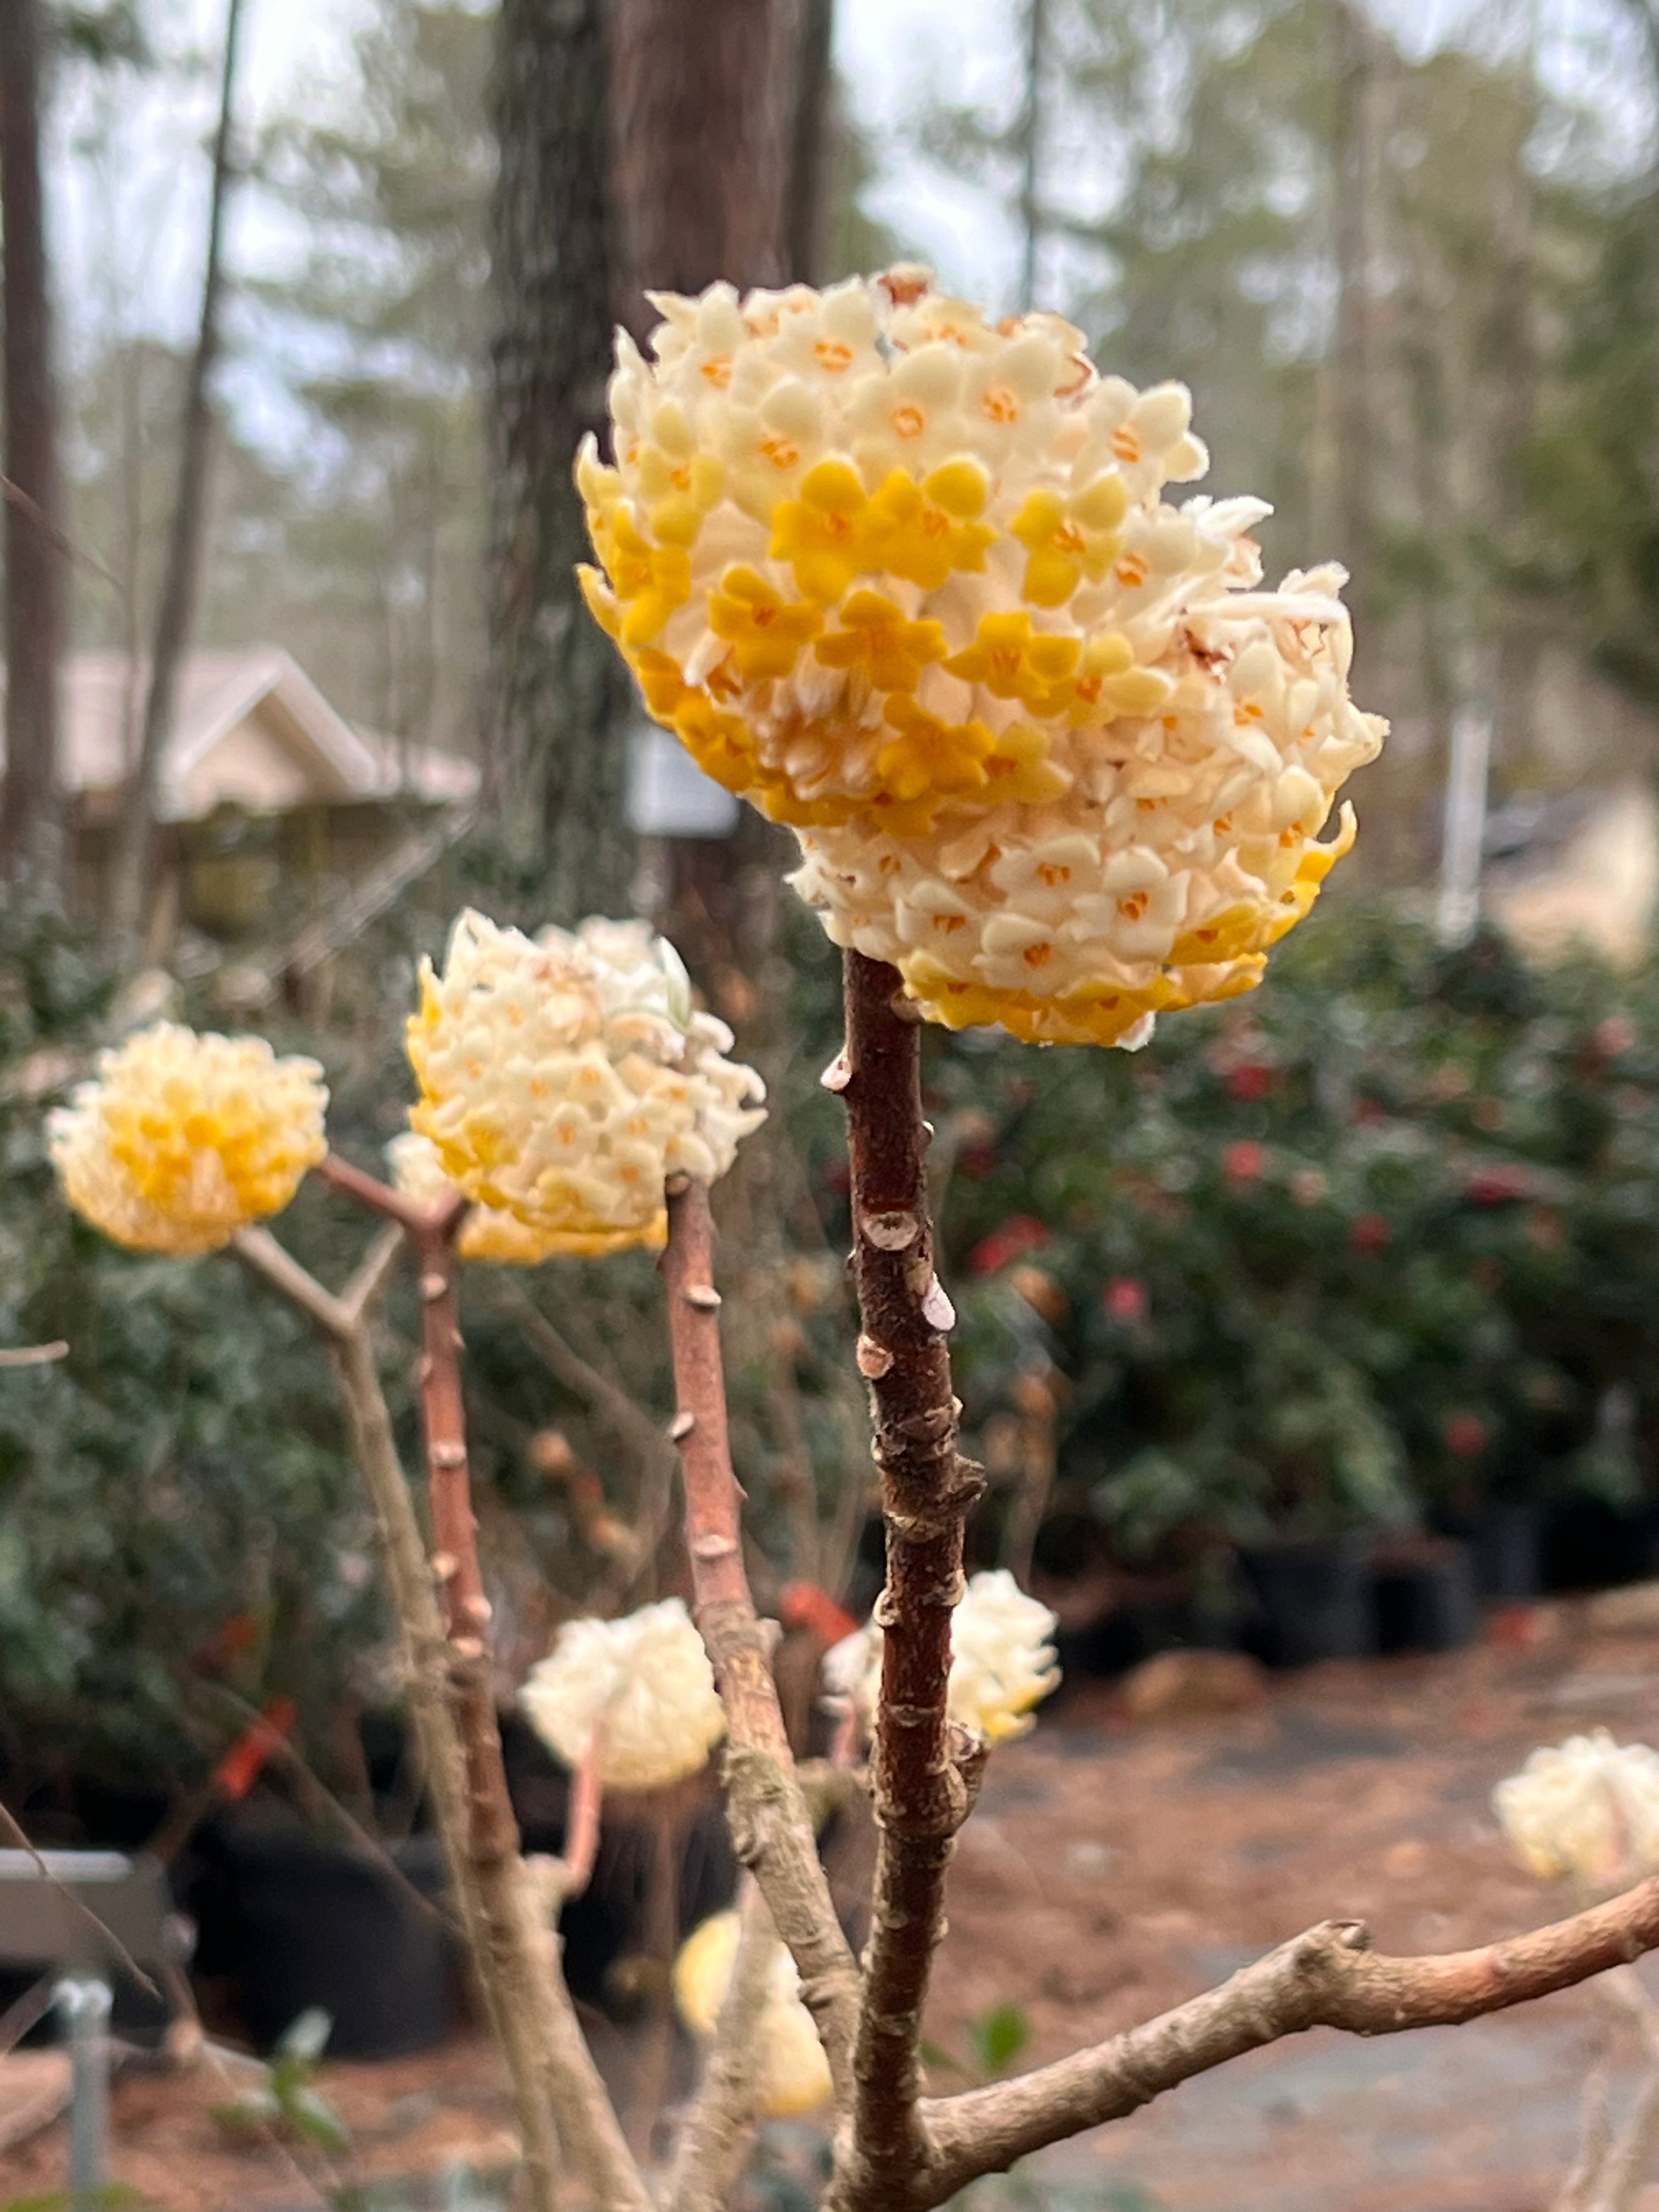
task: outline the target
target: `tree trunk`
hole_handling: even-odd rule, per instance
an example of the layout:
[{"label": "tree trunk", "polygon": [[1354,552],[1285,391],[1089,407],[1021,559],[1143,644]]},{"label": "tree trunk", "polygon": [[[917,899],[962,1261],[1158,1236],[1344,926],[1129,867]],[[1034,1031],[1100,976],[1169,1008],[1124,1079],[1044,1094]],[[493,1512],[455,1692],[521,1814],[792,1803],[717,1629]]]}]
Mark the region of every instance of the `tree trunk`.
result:
[{"label": "tree trunk", "polygon": [[1374,529],[1376,168],[1376,33],[1353,0],[1331,0],[1330,33],[1333,94],[1334,241],[1338,289],[1333,366],[1336,386],[1334,427],[1337,443],[1334,470],[1341,556],[1352,578],[1348,597],[1357,639],[1367,638]]},{"label": "tree trunk", "polygon": [[787,219],[787,266],[791,277],[816,285],[823,282],[828,253],[833,167],[831,140],[834,110],[833,33],[835,0],[801,0],[795,79]]},{"label": "tree trunk", "polygon": [[118,942],[131,947],[143,927],[150,892],[154,819],[162,753],[173,726],[181,667],[191,633],[198,603],[205,527],[213,428],[210,382],[221,349],[223,236],[228,201],[234,179],[230,150],[242,0],[228,0],[219,112],[214,142],[206,254],[197,343],[190,370],[183,410],[178,483],[167,556],[157,613],[149,683],[137,755],[126,791],[112,887],[112,916]]},{"label": "tree trunk", "polygon": [[40,151],[42,11],[38,0],[0,0],[0,214],[3,217],[6,471],[10,484],[5,511],[6,763],[0,797],[0,871],[15,877],[27,874],[49,897],[60,889],[61,863],[58,769],[58,672],[64,640],[67,580],[59,537],[55,404],[52,372],[52,322],[44,239]]},{"label": "tree trunk", "polygon": [[[656,319],[644,296],[647,289],[694,293],[722,277],[739,289],[781,284],[788,276],[794,168],[792,155],[801,83],[796,8],[790,0],[613,0],[611,21],[612,177],[618,222],[618,317],[640,337]],[[776,836],[747,811],[730,840],[667,839],[659,924],[678,945],[694,976],[728,1018],[748,1021],[754,994],[747,980],[772,932],[768,890],[776,877]]]},{"label": "tree trunk", "polygon": [[590,553],[570,471],[582,434],[604,431],[615,268],[608,195],[606,0],[501,0],[493,101],[500,161],[491,220],[495,334],[491,349],[492,521],[489,576],[490,653],[485,730],[486,791],[493,810],[515,831],[537,824],[544,842],[545,897],[549,915],[565,921],[624,908],[635,855],[623,817],[626,727],[632,688],[614,648],[585,612],[572,571]]},{"label": "tree trunk", "polygon": [[787,274],[787,223],[796,62],[794,11],[786,0],[612,0],[611,39],[613,184],[618,216],[620,317],[636,334],[655,319],[642,295],[647,288],[694,293],[722,276],[741,288],[781,283]]}]

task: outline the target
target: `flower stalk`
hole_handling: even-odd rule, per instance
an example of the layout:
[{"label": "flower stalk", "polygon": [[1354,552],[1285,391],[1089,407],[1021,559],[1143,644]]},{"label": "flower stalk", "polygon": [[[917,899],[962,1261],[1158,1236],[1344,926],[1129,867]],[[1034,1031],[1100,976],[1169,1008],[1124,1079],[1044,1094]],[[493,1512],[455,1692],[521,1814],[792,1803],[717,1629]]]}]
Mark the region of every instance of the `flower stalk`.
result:
[{"label": "flower stalk", "polygon": [[814,1826],[789,1748],[771,1669],[769,1640],[757,1617],[744,1563],[738,1491],[731,1461],[713,1259],[714,1231],[707,1188],[698,1182],[677,1177],[667,1190],[668,1238],[661,1264],[666,1291],[678,1410],[672,1433],[680,1449],[696,1619],[709,1654],[730,1729],[725,1765],[728,1820],[738,1855],[751,1870],[801,1977],[802,1996],[818,2026],[840,2100],[849,2094],[853,2026],[859,2002],[859,1973],[840,1927],[816,1846]]}]

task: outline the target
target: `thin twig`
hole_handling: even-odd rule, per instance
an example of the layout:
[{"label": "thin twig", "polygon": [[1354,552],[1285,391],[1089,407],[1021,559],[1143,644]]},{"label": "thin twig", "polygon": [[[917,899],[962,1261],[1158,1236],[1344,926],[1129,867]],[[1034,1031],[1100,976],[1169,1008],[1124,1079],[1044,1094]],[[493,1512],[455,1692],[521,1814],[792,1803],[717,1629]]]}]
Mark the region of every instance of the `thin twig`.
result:
[{"label": "thin twig", "polygon": [[861,1320],[857,1363],[869,1382],[886,1534],[886,1581],[876,1613],[885,1634],[871,1776],[879,1849],[856,2047],[854,2126],[831,2201],[841,2207],[884,2205],[928,2158],[918,2118],[921,2021],[932,1960],[942,1936],[945,1873],[982,1771],[983,1749],[950,1722],[947,1705],[952,1611],[963,1592],[963,1524],[984,1486],[980,1470],[960,1457],[946,1336],[955,1317],[934,1273],[933,1231],[927,1211],[918,1027],[898,1004],[903,987],[892,968],[852,951],[846,956],[846,1047],[832,1077],[847,1108],[854,1229],[854,1276]]},{"label": "thin twig", "polygon": [[[552,2121],[606,2212],[649,2212],[649,2203],[580,2033],[560,1968],[556,1942],[539,1909],[537,1887],[514,1848],[481,1868],[474,1851],[477,1836],[499,1824],[499,1808],[486,1808],[483,1823],[475,1817],[466,1747],[451,1702],[456,1651],[434,1587],[434,1565],[428,1561],[396,1446],[368,1337],[367,1304],[354,1316],[264,1232],[243,1231],[235,1243],[241,1257],[314,1318],[332,1340],[354,1449],[380,1521],[388,1582],[408,1670],[410,1705],[469,1947],[511,2081],[532,2201],[538,2212],[552,2212],[557,2202],[557,2148]],[[360,1290],[385,1279],[378,1247],[355,1279]],[[426,1305],[444,1306],[452,1341],[447,1357],[453,1367],[453,1280]]]},{"label": "thin twig", "polygon": [[739,1495],[730,1457],[716,1293],[713,1283],[713,1228],[706,1187],[688,1182],[668,1190],[669,1238],[661,1264],[666,1290],[678,1409],[675,1430],[681,1448],[687,1534],[697,1623],[708,1648],[729,1723],[726,1776],[728,1820],[738,1855],[752,1871],[801,1976],[803,1998],[813,2014],[841,2097],[846,2094],[860,1977],[837,1919],[816,1844],[814,1827],[789,1747],[770,1666],[769,1641],[757,1618],[744,1564]]},{"label": "thin twig", "polygon": [[68,1356],[70,1347],[68,1342],[62,1340],[34,1346],[0,1348],[0,1370],[21,1369],[57,1363]]},{"label": "thin twig", "polygon": [[153,1979],[138,1965],[125,1944],[69,1886],[59,1881],[52,1872],[49,1864],[2,1800],[0,1803],[0,1835],[33,1861],[43,1881],[88,1924],[117,1961],[149,1996],[159,1998],[160,1993]]}]

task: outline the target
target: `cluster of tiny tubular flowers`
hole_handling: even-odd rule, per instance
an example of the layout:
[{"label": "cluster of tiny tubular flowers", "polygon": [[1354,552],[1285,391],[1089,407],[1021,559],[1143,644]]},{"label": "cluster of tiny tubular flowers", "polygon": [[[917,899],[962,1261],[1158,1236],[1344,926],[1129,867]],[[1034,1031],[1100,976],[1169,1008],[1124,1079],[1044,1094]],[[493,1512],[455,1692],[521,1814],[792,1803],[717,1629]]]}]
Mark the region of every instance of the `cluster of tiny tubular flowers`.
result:
[{"label": "cluster of tiny tubular flowers", "polygon": [[[975,1574],[952,1616],[952,1661],[948,1686],[949,1717],[993,1746],[1027,1734],[1035,1724],[1034,1708],[1056,1688],[1061,1677],[1051,1641],[1058,1617],[1040,1601],[1022,1592],[1011,1572],[1001,1570]],[[830,1650],[822,1663],[824,1686],[831,1704],[852,1706],[866,1729],[872,1723],[879,1692],[883,1636],[873,1620]]]},{"label": "cluster of tiny tubular flowers", "polygon": [[642,922],[586,921],[574,933],[549,927],[533,939],[468,910],[454,923],[441,975],[422,963],[420,1009],[409,1023],[408,1051],[422,1092],[410,1122],[434,1145],[441,1174],[477,1206],[518,1222],[540,1258],[554,1254],[595,1255],[664,1241],[664,1182],[678,1173],[709,1183],[730,1170],[738,1141],[763,1121],[761,1079],[726,1057],[733,1040],[724,1023],[693,1007],[690,984],[675,950]]},{"label": "cluster of tiny tubular flowers", "polygon": [[[762,2014],[754,2036],[761,2066],[760,2108],[767,2118],[798,2117],[817,2110],[828,2101],[833,2087],[829,2065],[811,2014],[801,1997],[799,1973],[788,1952],[775,1942]],[[704,2044],[714,2040],[736,1961],[740,1933],[739,1912],[732,1909],[705,1918],[680,1947],[672,1973],[676,2006],[688,2029]]]},{"label": "cluster of tiny tubular flowers", "polygon": [[632,666],[647,705],[711,775],[797,832],[805,859],[793,881],[836,942],[896,964],[927,1017],[954,1027],[994,1021],[1035,1042],[1142,1042],[1157,1012],[1236,994],[1259,981],[1268,947],[1305,914],[1354,830],[1346,808],[1334,841],[1316,842],[1345,777],[1377,753],[1385,726],[1349,702],[1350,633],[1336,567],[1294,574],[1266,592],[1252,531],[1269,509],[1255,498],[1164,500],[1208,467],[1183,387],[1098,376],[1073,326],[1045,313],[991,325],[973,305],[935,294],[925,272],[902,268],[827,289],[653,296],[663,316],[648,362],[623,335],[611,387],[616,466],[586,443],[576,470],[600,567],[582,572],[589,605]]},{"label": "cluster of tiny tubular flowers", "polygon": [[[456,1246],[462,1258],[532,1267],[557,1254],[562,1249],[556,1238],[545,1236],[506,1211],[473,1205],[464,1217]],[[457,1191],[431,1139],[409,1129],[390,1141],[385,1149],[395,1189],[420,1206],[434,1208]]]},{"label": "cluster of tiny tubular flowers", "polygon": [[325,1119],[328,1097],[319,1063],[305,1057],[278,1058],[265,1040],[198,1033],[180,1025],[161,1022],[100,1055],[96,1079],[77,1087],[70,1103],[48,1117],[49,1153],[70,1205],[107,1236],[129,1248],[183,1255],[219,1250],[241,1229],[287,1206],[307,1171],[326,1156]]},{"label": "cluster of tiny tubular flowers", "polygon": [[1543,1879],[1567,1878],[1589,1892],[1614,1892],[1659,1870],[1659,1753],[1643,1744],[1618,1745],[1605,1729],[1532,1752],[1521,1771],[1500,1783],[1493,1792],[1493,1808],[1512,1850],[1528,1871]]},{"label": "cluster of tiny tubular flowers", "polygon": [[520,1707],[556,1756],[574,1771],[595,1756],[599,1780],[606,1789],[647,1790],[665,1787],[701,1770],[725,1731],[725,1719],[704,1645],[682,1601],[673,1597],[617,1620],[580,1619],[562,1626],[550,1655],[533,1668],[519,1693]]}]

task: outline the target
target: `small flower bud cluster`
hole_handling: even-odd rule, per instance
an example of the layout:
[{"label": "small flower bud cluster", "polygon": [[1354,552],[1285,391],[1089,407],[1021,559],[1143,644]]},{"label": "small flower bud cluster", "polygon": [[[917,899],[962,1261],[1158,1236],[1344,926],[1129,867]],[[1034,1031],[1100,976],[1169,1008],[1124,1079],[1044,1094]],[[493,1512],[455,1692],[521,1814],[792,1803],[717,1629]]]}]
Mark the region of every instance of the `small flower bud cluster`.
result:
[{"label": "small flower bud cluster", "polygon": [[176,1024],[161,1022],[99,1056],[97,1079],[78,1086],[69,1105],[52,1113],[47,1123],[48,1150],[70,1203],[110,1238],[133,1249],[185,1255],[207,1253],[224,1247],[239,1229],[285,1208],[307,1171],[327,1153],[324,1121],[328,1097],[319,1063],[303,1057],[278,1058],[264,1040],[198,1033]]},{"label": "small flower bud cluster", "polygon": [[[1024,1735],[1035,1725],[1033,1709],[1058,1686],[1060,1676],[1050,1638],[1058,1622],[1054,1612],[1020,1590],[1012,1573],[1001,1570],[975,1574],[952,1617],[952,1662],[948,1686],[949,1716],[992,1746]],[[823,1676],[830,1702],[854,1709],[866,1730],[872,1726],[879,1696],[883,1637],[873,1620],[824,1654]]]},{"label": "small flower bud cluster", "polygon": [[1305,914],[1354,830],[1346,811],[1334,843],[1316,842],[1344,779],[1379,750],[1384,726],[1349,702],[1350,638],[1339,568],[1322,568],[1264,592],[1254,528],[1269,510],[1260,500],[1163,497],[1208,467],[1184,387],[1098,376],[1074,327],[1047,313],[991,324],[974,305],[936,295],[925,272],[903,268],[830,289],[653,296],[663,316],[648,362],[623,335],[611,389],[617,465],[585,447],[577,471],[601,568],[583,572],[589,604],[633,668],[651,714],[674,730],[707,772],[798,833],[805,858],[794,883],[836,942],[896,964],[927,1017],[953,1026],[996,1021],[1033,1040],[1137,1043],[1158,1011],[1233,994],[1260,980],[1267,948]]},{"label": "small flower bud cluster", "polygon": [[596,1750],[599,1778],[606,1789],[647,1790],[665,1787],[700,1770],[725,1732],[725,1719],[704,1645],[682,1601],[677,1598],[650,1605],[619,1620],[581,1619],[562,1627],[550,1655],[534,1667],[520,1692],[520,1705],[539,1735],[568,1768],[579,1769]]},{"label": "small flower bud cluster", "polygon": [[664,1239],[664,1181],[677,1172],[712,1182],[731,1168],[738,1141],[761,1123],[763,1086],[753,1071],[726,1060],[732,1036],[717,1018],[693,1009],[690,983],[674,948],[641,922],[586,921],[575,933],[550,927],[532,939],[468,910],[454,923],[441,975],[422,963],[421,1009],[409,1024],[409,1054],[422,1091],[410,1125],[434,1145],[442,1172],[475,1204],[512,1217],[535,1239],[537,1253],[599,1254]]},{"label": "small flower bud cluster", "polygon": [[[755,2034],[761,2065],[760,2107],[765,2118],[794,2118],[818,2110],[833,2091],[830,2069],[812,2018],[800,1996],[799,1977],[792,1958],[781,1944],[775,1944],[762,2016]],[[703,1921],[683,1943],[673,1966],[672,1984],[677,2008],[688,2028],[702,2043],[713,2041],[735,1965],[740,1934],[739,1913],[726,1910]]]},{"label": "small flower bud cluster", "polygon": [[1659,1753],[1642,1744],[1618,1745],[1604,1729],[1532,1752],[1521,1771],[1500,1783],[1493,1792],[1493,1808],[1514,1853],[1526,1870],[1543,1879],[1569,1878],[1589,1891],[1615,1892],[1659,1869]]}]

